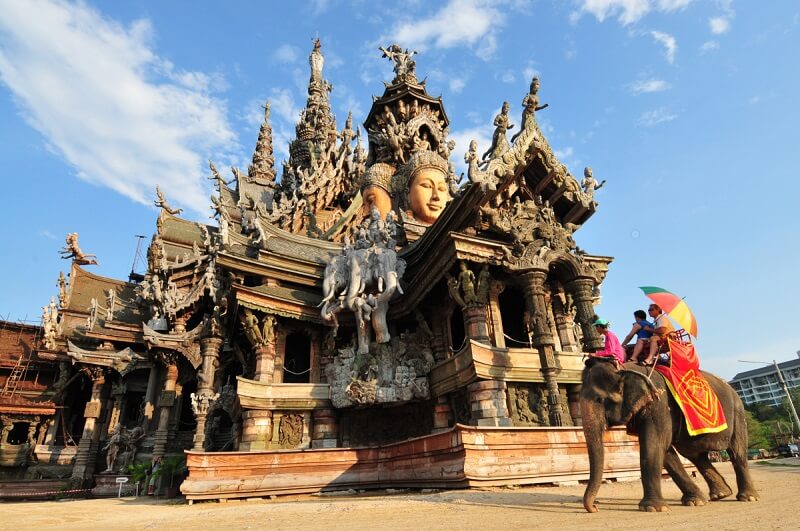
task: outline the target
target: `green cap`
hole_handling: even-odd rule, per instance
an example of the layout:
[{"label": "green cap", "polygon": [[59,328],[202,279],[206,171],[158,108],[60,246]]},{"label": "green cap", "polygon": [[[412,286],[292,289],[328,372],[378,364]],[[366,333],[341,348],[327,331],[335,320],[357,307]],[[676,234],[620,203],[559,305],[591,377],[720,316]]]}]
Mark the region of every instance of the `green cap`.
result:
[{"label": "green cap", "polygon": [[609,323],[607,320],[600,318],[599,318],[592,324],[595,326],[609,327]]}]

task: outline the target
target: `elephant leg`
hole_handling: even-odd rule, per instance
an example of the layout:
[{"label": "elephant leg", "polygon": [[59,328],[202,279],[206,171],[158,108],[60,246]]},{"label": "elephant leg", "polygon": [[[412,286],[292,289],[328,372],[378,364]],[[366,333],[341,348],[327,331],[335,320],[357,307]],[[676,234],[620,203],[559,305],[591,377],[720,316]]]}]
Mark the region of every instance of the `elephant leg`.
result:
[{"label": "elephant leg", "polygon": [[701,506],[706,505],[707,499],[694,481],[689,476],[686,472],[675,449],[671,446],[666,454],[664,464],[665,467],[670,476],[683,494],[681,501],[684,506]]},{"label": "elephant leg", "polygon": [[748,467],[746,423],[742,415],[742,419],[736,418],[735,427],[730,446],[728,450],[736,476],[738,489],[737,500],[742,501],[758,501],[759,495],[752,482]]},{"label": "elephant leg", "polygon": [[657,426],[652,422],[641,423],[639,427],[640,459],[640,466],[644,495],[639,504],[640,510],[650,512],[662,512],[668,510],[668,506],[662,495],[661,480],[661,473],[665,463],[665,459],[670,442],[664,435],[662,427]]},{"label": "elephant leg", "polygon": [[696,467],[707,483],[709,488],[709,499],[712,501],[717,501],[732,495],[732,490],[725,480],[715,468],[708,457],[708,453],[704,451],[694,455],[688,455],[684,454]]}]

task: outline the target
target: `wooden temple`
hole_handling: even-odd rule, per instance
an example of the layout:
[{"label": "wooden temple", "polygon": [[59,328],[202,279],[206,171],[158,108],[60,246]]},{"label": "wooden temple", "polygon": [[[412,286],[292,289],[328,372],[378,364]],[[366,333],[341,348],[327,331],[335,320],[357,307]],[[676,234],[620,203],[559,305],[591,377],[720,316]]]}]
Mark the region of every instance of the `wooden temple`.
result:
[{"label": "wooden temple", "polygon": [[[248,171],[233,170],[229,181],[212,164],[214,225],[184,219],[159,191],[160,212],[149,248],[147,273],[128,282],[97,276],[87,269],[94,261],[67,237],[73,263],[67,279],[62,277],[58,305],[45,311],[45,332],[36,354],[59,368],[51,379],[49,421],[34,429],[30,439],[37,462],[63,467],[76,485],[91,485],[103,474],[123,474],[122,463],[157,462],[168,455],[187,455],[189,474],[181,489],[189,499],[246,497],[337,488],[396,486],[457,486],[573,480],[589,476],[578,399],[584,354],[603,347],[591,324],[610,258],[578,249],[572,236],[598,208],[593,196],[597,184],[588,168],[581,184],[556,157],[536,121],[539,81],[533,79],[514,138],[508,140],[509,105],[497,115],[491,150],[455,155],[443,102],[418,80],[413,54],[395,44],[381,51],[392,61],[395,77],[374,100],[362,130],[348,117],[341,131],[330,108],[331,86],[323,77],[324,56],[318,40],[311,54],[308,97],[278,179],[268,105]],[[612,429],[607,475],[632,474],[639,466],[635,441]],[[464,156],[469,168],[465,180],[454,173],[454,156]]]}]

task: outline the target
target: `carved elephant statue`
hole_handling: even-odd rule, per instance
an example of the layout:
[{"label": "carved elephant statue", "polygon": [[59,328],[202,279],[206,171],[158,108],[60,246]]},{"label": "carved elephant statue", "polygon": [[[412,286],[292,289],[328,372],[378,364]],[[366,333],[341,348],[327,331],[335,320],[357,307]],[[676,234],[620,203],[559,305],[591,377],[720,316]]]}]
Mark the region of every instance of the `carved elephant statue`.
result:
[{"label": "carved elephant statue", "polygon": [[745,411],[739,396],[726,382],[709,373],[702,372],[720,402],[728,425],[724,431],[693,436],[688,434],[683,413],[668,389],[664,377],[655,371],[649,379],[645,367],[629,363],[618,372],[611,363],[596,359],[589,359],[583,371],[580,401],[584,431],[590,464],[590,478],[583,497],[584,508],[589,512],[597,512],[596,497],[602,480],[604,465],[603,435],[607,427],[627,425],[638,433],[640,449],[640,465],[644,493],[638,507],[645,511],[663,511],[667,509],[661,488],[661,472],[664,467],[683,493],[682,505],[695,506],[705,505],[707,499],[682,466],[678,453],[693,463],[708,484],[711,501],[719,500],[732,494],[732,490],[709,460],[709,451],[728,450],[736,474],[738,490],[737,499],[741,501],[757,501],[759,495],[754,487],[748,470],[747,453],[748,440]]}]

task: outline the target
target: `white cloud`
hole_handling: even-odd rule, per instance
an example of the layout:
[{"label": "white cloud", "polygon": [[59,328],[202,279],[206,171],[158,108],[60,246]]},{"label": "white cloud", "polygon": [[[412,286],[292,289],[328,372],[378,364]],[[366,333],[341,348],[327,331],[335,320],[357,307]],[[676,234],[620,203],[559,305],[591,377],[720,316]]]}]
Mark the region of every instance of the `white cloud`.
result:
[{"label": "white cloud", "polygon": [[638,80],[630,84],[629,88],[632,94],[637,95],[645,93],[649,93],[658,92],[670,89],[672,86],[663,80],[657,79],[645,79],[643,80]]},{"label": "white cloud", "polygon": [[291,90],[284,88],[272,88],[270,96],[271,111],[275,113],[278,118],[291,125],[295,125],[299,119],[300,107],[296,105]]},{"label": "white cloud", "polygon": [[0,79],[12,91],[26,121],[44,136],[50,147],[66,159],[82,179],[114,190],[140,203],[150,204],[156,184],[160,184],[172,202],[203,212],[207,209],[207,186],[204,176],[207,156],[238,149],[235,136],[227,121],[225,103],[208,92],[215,86],[214,77],[203,73],[178,71],[172,64],[158,56],[151,45],[152,29],[149,22],[141,20],[125,27],[83,3],[75,5],[49,0],[3,1],[0,23]]},{"label": "white cloud", "polygon": [[677,44],[675,38],[670,34],[658,31],[651,31],[650,34],[656,41],[664,46],[665,50],[665,57],[671,65],[674,61],[677,48]]},{"label": "white cloud", "polygon": [[727,18],[723,17],[713,17],[709,19],[709,26],[712,34],[716,35],[720,35],[726,33],[730,28],[730,22]]},{"label": "white cloud", "polygon": [[700,50],[702,54],[709,51],[718,49],[720,44],[716,41],[710,40],[705,42],[700,46]]},{"label": "white cloud", "polygon": [[460,78],[452,78],[449,83],[450,90],[455,93],[460,93],[463,89],[465,85],[465,81]]},{"label": "white cloud", "polygon": [[650,127],[663,123],[675,120],[678,116],[664,107],[661,107],[656,109],[643,113],[638,120],[639,125]]},{"label": "white cloud", "polygon": [[652,10],[664,12],[670,12],[682,9],[689,5],[694,0],[579,0],[580,8],[571,14],[570,19],[574,24],[585,12],[595,16],[598,21],[603,22],[608,16],[617,16],[618,21],[624,25],[635,23]]},{"label": "white cloud", "polygon": [[501,81],[504,83],[514,83],[516,80],[516,78],[513,72],[514,71],[509,70],[504,73],[503,73],[501,77]]},{"label": "white cloud", "polygon": [[500,30],[506,20],[503,12],[495,7],[495,3],[487,0],[450,0],[447,4],[427,18],[403,22],[394,28],[389,39],[411,49],[424,50],[430,47],[446,49],[461,45],[474,46],[476,55],[485,60],[492,56],[496,48],[495,32]]},{"label": "white cloud", "polygon": [[285,64],[293,64],[297,62],[300,56],[300,51],[298,47],[287,44],[283,44],[277,48],[273,54],[273,57],[277,62]]}]

